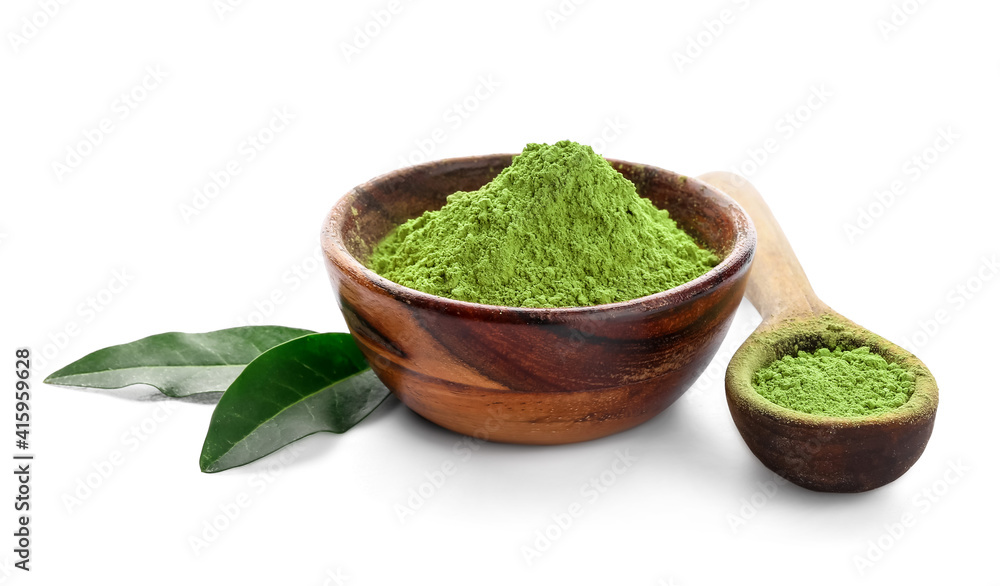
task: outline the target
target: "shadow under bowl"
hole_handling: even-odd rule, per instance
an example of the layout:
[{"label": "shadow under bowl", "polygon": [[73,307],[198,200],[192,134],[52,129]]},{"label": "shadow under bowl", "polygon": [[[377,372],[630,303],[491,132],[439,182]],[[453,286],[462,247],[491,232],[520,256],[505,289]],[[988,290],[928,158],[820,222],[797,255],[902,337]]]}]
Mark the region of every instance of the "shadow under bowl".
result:
[{"label": "shadow under bowl", "polygon": [[327,269],[348,327],[378,377],[411,410],[448,429],[484,440],[528,444],[562,444],[599,438],[640,425],[668,407],[695,381],[719,348],[742,297],[756,242],[754,227],[742,208],[722,192],[704,183],[659,168],[614,160],[608,161],[658,207],[667,209],[680,226],[723,260],[709,272],[676,288],[630,301],[585,307],[535,309],[477,304],[430,295],[387,280],[365,267],[372,250],[393,228],[429,210],[440,209],[452,192],[478,190],[512,162],[511,153],[443,160],[397,170],[356,187],[340,199],[326,218],[321,237]]}]

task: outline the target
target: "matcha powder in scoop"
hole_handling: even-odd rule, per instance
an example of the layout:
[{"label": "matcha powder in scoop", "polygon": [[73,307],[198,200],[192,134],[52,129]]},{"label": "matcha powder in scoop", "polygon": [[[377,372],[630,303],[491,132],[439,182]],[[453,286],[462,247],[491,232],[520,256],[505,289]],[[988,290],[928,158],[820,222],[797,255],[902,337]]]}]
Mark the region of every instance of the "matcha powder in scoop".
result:
[{"label": "matcha powder in scoop", "polygon": [[385,278],[414,289],[442,297],[485,304],[533,308],[583,306],[625,301],[673,288],[702,275],[720,261],[679,228],[666,211],[657,209],[649,200],[638,195],[635,186],[589,147],[568,140],[551,145],[530,143],[497,177],[477,191],[453,193],[440,210],[430,211],[398,227],[377,245],[369,261],[370,268]]}]

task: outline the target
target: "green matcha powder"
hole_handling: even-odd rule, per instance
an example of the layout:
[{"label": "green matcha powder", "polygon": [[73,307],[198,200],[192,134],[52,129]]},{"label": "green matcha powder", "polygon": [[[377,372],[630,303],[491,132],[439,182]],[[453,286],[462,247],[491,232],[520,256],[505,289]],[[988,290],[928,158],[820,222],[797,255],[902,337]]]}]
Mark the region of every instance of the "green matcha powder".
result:
[{"label": "green matcha powder", "polygon": [[477,191],[453,193],[441,209],[427,212],[392,231],[374,250],[368,266],[385,278],[423,292],[464,301],[516,307],[552,307],[585,306],[624,301],[671,289],[704,274],[720,261],[679,228],[666,211],[657,209],[649,200],[638,195],[635,186],[589,147],[565,140],[553,145],[530,144],[495,179]]},{"label": "green matcha powder", "polygon": [[774,403],[787,408],[817,415],[848,417],[875,415],[890,411],[906,403],[913,391],[915,376],[899,365],[890,363],[880,356],[871,352],[867,346],[850,350],[820,348],[813,353],[799,351],[797,356],[785,356],[755,373],[751,384],[757,392]]}]

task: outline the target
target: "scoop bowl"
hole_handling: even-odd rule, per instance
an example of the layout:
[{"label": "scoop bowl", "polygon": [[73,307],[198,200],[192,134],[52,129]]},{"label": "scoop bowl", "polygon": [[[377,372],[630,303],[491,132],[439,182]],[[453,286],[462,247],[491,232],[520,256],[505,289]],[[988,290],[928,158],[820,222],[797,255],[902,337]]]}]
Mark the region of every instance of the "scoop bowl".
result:
[{"label": "scoop bowl", "polygon": [[[795,484],[821,492],[861,492],[880,487],[900,477],[918,460],[930,438],[938,402],[938,386],[926,366],[913,354],[830,310],[818,315],[788,318],[755,331],[734,355],[726,374],[726,397],[736,426],[752,453],[767,466]],[[898,364],[915,376],[913,392],[907,403],[891,411],[873,416],[839,417],[813,415],[782,407],[761,396],[751,385],[754,372],[787,355],[795,355],[800,349],[807,352],[838,346],[849,349],[865,346],[888,362]]]}]

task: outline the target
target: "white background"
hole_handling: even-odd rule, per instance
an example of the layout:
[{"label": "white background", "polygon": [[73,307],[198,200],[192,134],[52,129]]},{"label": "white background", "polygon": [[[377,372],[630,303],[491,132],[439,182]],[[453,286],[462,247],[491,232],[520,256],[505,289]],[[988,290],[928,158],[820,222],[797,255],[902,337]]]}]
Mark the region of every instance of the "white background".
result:
[{"label": "white background", "polygon": [[[407,2],[368,42],[358,34],[389,2],[245,2],[220,15],[217,2],[70,2],[49,19],[33,0],[7,0],[0,14],[0,165],[4,383],[13,387],[13,349],[27,344],[35,353],[32,573],[12,570],[14,510],[1,516],[3,583],[202,584],[602,583],[615,584],[830,583],[994,583],[997,542],[995,419],[1000,406],[996,370],[998,214],[996,170],[1000,63],[995,27],[1000,11],[995,2],[842,1],[591,2]],[[747,451],[725,407],[721,372],[733,350],[760,319],[745,302],[713,367],[678,403],[644,426],[610,438],[558,448],[485,444],[466,460],[454,448],[463,438],[423,421],[392,398],[360,426],[341,436],[321,434],[300,442],[298,452],[213,476],[199,473],[198,456],[212,406],[147,400],[148,388],[112,394],[43,386],[44,375],[96,349],[165,331],[208,331],[254,320],[326,331],[345,331],[324,271],[315,261],[321,220],[338,197],[360,182],[418,159],[519,151],[525,142],[588,141],[603,154],[692,174],[740,167],[768,199],[821,297],[842,314],[916,351],[939,380],[941,402],[934,434],[923,456],[907,475],[880,490],[858,495],[819,494],[782,484]],[[522,550],[575,501],[584,512],[531,564]],[[401,524],[396,509],[448,460],[458,471]],[[637,459],[594,503],[580,489],[610,467],[619,451]],[[244,492],[251,502],[197,554],[190,543]],[[295,117],[251,161],[243,141],[261,132],[282,107]],[[187,219],[181,212],[233,160],[242,171]],[[104,119],[107,132],[68,173],[57,168]],[[11,392],[0,409],[2,452],[14,452]],[[119,462],[88,496],[85,485],[117,450]],[[903,190],[886,207],[874,195],[894,183]],[[14,477],[4,473],[0,501],[13,502]],[[126,107],[120,95],[134,92],[142,101]],[[160,83],[146,78],[147,67],[167,75]],[[123,271],[127,285],[104,290]],[[908,513],[912,526],[888,533]],[[365,45],[347,58],[345,43]],[[273,289],[283,302],[266,306]]]}]

